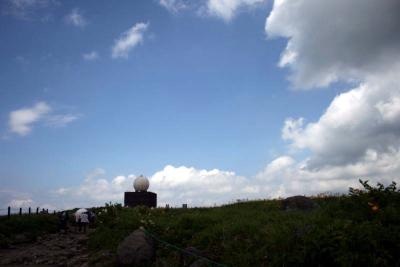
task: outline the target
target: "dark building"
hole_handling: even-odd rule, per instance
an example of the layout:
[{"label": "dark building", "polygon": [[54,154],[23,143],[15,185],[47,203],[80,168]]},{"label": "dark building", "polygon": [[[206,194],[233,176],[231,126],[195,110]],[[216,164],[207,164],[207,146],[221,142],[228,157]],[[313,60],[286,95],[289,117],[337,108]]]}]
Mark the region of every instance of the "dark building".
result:
[{"label": "dark building", "polygon": [[157,195],[156,193],[144,191],[145,192],[125,192],[124,199],[124,205],[128,207],[133,207],[141,205],[149,207],[156,207],[157,205]]},{"label": "dark building", "polygon": [[141,205],[149,207],[156,207],[157,205],[157,194],[156,194],[152,192],[147,192],[147,191],[149,187],[149,180],[141,174],[140,176],[136,178],[134,182],[134,186],[135,192],[125,192],[124,199],[124,206],[131,207],[139,206]]}]

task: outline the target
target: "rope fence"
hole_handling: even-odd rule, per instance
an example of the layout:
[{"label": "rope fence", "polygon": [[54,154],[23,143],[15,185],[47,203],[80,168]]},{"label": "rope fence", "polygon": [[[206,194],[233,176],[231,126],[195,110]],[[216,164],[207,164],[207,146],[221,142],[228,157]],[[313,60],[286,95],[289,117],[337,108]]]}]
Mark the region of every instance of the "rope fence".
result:
[{"label": "rope fence", "polygon": [[186,254],[202,260],[205,261],[213,266],[216,266],[227,267],[227,265],[220,263],[217,262],[203,256],[197,254],[193,252],[179,247],[164,240],[163,240],[154,234],[150,232],[144,228],[141,228],[145,233],[146,234],[151,237],[155,240],[161,243],[166,246],[178,251],[184,254]]}]

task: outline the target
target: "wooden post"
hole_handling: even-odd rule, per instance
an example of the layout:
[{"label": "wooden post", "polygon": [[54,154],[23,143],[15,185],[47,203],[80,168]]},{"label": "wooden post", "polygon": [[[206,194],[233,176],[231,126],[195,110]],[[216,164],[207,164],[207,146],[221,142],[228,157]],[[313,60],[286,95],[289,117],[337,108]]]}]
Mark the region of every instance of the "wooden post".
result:
[{"label": "wooden post", "polygon": [[37,207],[36,212],[36,214],[39,214],[39,207]]},{"label": "wooden post", "polygon": [[28,212],[29,215],[31,215],[31,207],[29,207]]},{"label": "wooden post", "polygon": [[11,208],[9,205],[8,210],[8,218],[10,218],[11,214]]},{"label": "wooden post", "polygon": [[19,211],[19,215],[22,215],[22,208],[20,206]]}]

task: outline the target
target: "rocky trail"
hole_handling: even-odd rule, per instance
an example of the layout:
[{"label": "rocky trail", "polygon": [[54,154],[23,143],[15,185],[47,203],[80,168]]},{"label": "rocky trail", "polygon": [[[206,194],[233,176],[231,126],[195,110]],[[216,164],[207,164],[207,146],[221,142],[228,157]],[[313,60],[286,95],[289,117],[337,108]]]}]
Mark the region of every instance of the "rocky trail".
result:
[{"label": "rocky trail", "polygon": [[19,244],[9,248],[0,250],[0,266],[18,266],[22,265],[33,266],[88,266],[88,257],[87,242],[88,238],[87,234],[75,232],[71,231],[72,232],[50,234],[40,237],[34,243],[26,244]]}]

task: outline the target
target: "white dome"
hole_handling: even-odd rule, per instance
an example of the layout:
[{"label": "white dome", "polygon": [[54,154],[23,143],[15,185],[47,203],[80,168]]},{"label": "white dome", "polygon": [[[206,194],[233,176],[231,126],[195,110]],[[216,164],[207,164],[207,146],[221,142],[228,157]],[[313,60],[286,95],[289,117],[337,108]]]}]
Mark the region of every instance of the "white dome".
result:
[{"label": "white dome", "polygon": [[141,175],[135,179],[134,183],[134,187],[135,191],[140,192],[146,192],[148,190],[149,186],[149,180],[145,177],[142,175]]}]

